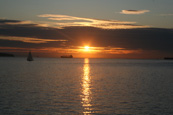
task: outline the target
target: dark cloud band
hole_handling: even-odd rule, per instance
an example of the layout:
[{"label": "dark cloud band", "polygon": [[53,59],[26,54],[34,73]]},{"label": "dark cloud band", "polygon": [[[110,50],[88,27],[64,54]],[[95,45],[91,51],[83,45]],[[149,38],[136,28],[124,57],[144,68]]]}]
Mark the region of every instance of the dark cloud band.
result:
[{"label": "dark cloud band", "polygon": [[[7,24],[10,22],[19,22],[17,23],[21,22],[17,20],[0,20],[0,36],[4,36],[9,37],[11,36],[16,37],[25,37],[25,39],[30,38],[36,38],[42,40],[47,40],[47,42],[39,43],[40,44],[21,42],[23,41],[17,41],[6,39],[0,39],[0,47],[17,47],[24,48],[28,47],[35,48],[51,47],[62,48],[74,46],[79,46],[84,45],[81,43],[89,43],[93,46],[98,47],[117,47],[128,50],[144,50],[149,51],[156,50],[162,52],[167,52],[172,53],[173,49],[173,29],[153,28],[130,29],[114,29],[108,30],[92,27],[66,27],[63,29],[54,28],[48,27],[44,27],[34,24]],[[60,40],[66,40],[61,42],[60,41]]]}]

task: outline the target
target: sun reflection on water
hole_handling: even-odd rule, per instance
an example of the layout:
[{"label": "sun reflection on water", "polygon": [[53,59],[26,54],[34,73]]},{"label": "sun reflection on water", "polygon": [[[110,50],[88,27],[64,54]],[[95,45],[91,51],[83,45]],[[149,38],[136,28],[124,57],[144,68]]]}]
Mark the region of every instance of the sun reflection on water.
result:
[{"label": "sun reflection on water", "polygon": [[91,95],[90,86],[91,84],[90,77],[89,73],[90,75],[90,68],[88,62],[89,64],[89,59],[87,58],[85,58],[84,61],[83,74],[84,72],[82,80],[82,105],[84,108],[83,114],[90,114],[91,112],[91,105],[92,107],[91,102]]}]

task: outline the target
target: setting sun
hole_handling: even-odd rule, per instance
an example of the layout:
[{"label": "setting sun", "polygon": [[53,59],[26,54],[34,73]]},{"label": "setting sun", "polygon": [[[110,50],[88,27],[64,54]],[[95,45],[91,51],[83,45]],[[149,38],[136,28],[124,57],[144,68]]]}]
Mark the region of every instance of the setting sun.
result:
[{"label": "setting sun", "polygon": [[86,46],[84,47],[85,51],[89,51],[90,46],[89,48],[89,46]]}]

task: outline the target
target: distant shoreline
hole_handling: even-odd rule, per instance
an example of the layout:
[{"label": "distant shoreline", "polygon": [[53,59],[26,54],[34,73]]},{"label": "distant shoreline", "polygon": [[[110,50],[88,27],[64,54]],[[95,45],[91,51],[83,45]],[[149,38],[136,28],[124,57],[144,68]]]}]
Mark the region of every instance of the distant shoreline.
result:
[{"label": "distant shoreline", "polygon": [[173,57],[166,57],[163,59],[168,60],[173,60]]},{"label": "distant shoreline", "polygon": [[15,57],[13,54],[7,53],[0,53],[0,57]]}]

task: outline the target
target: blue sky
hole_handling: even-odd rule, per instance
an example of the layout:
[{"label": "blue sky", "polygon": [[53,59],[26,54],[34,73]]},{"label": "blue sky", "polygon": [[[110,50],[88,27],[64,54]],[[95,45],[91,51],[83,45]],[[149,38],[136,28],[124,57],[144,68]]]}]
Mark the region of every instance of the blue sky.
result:
[{"label": "blue sky", "polygon": [[[44,14],[55,14],[68,15],[72,16],[89,18],[104,19],[110,19],[124,21],[130,21],[137,22],[137,24],[144,25],[154,26],[155,27],[172,28],[173,26],[172,19],[173,21],[173,10],[172,6],[173,4],[173,0],[1,0],[0,3],[0,18],[12,19],[16,19],[21,20],[43,21],[46,20],[42,18],[38,18],[37,15]],[[121,14],[119,13],[123,10],[148,10],[151,11],[144,14],[138,15],[129,15]]]}]

